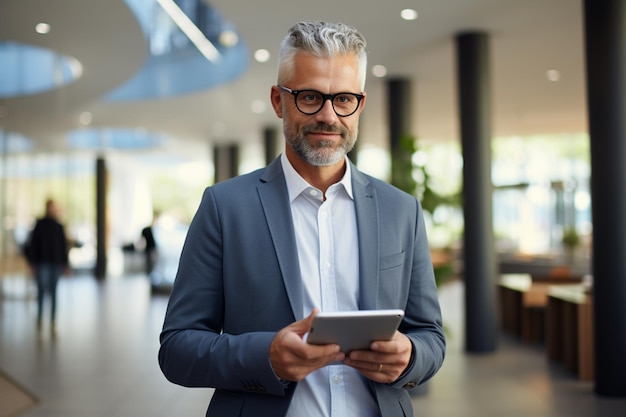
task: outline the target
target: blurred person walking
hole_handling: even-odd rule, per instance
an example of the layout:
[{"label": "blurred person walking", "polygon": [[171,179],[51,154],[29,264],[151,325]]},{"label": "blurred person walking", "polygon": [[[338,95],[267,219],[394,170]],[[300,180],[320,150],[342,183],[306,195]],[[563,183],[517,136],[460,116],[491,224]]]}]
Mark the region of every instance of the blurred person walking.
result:
[{"label": "blurred person walking", "polygon": [[145,274],[149,277],[153,270],[156,261],[155,261],[157,254],[157,246],[156,241],[154,235],[154,227],[158,218],[158,214],[154,212],[153,217],[151,224],[143,228],[141,232],[141,237],[145,245],[144,249],[145,263]]},{"label": "blurred person walking", "polygon": [[56,332],[56,296],[58,280],[63,274],[69,272],[68,261],[68,248],[65,230],[59,219],[59,209],[54,199],[47,199],[45,205],[45,213],[43,217],[38,219],[31,233],[27,254],[28,261],[36,279],[37,287],[37,303],[38,307],[37,320],[38,329],[42,328],[44,300],[47,293],[50,298],[50,320],[52,333]]}]

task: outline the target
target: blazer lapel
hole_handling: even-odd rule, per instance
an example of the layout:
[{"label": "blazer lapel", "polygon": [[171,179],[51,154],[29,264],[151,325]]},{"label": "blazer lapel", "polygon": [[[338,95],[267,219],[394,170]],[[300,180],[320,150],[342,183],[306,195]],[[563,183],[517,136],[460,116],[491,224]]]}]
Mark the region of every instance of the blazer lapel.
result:
[{"label": "blazer lapel", "polygon": [[352,182],[355,205],[359,247],[359,260],[360,286],[359,309],[377,309],[377,304],[379,257],[379,234],[378,209],[375,190],[371,185],[368,179],[352,165]]},{"label": "blazer lapel", "polygon": [[261,182],[257,188],[259,197],[270,232],[271,237],[277,256],[283,280],[295,319],[299,320],[303,318],[303,289],[299,267],[297,250],[288,193],[279,157],[267,167],[261,178]]}]

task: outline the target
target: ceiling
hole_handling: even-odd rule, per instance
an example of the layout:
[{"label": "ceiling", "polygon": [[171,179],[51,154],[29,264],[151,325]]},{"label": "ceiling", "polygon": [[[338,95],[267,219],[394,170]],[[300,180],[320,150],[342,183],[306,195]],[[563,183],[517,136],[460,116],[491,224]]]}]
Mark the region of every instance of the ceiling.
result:
[{"label": "ceiling", "polygon": [[[273,54],[270,63],[260,64],[250,58],[250,68],[235,81],[212,89],[165,99],[128,102],[107,102],[101,97],[126,81],[141,68],[147,53],[146,40],[124,0],[91,1],[79,0],[0,0],[0,41],[8,40],[46,47],[75,58],[83,64],[83,75],[78,81],[54,91],[17,98],[0,99],[0,128],[26,136],[37,144],[36,150],[44,152],[65,148],[67,132],[80,127],[80,113],[87,111],[93,114],[92,128],[129,128],[166,134],[175,139],[168,149],[181,150],[181,143],[209,144],[230,141],[260,141],[264,126],[281,127],[269,104],[270,85],[275,82],[275,62],[278,46],[289,27],[298,20],[319,19],[348,23],[360,30],[368,41],[369,65],[384,64],[388,70],[387,77],[407,77],[412,80],[414,103],[413,134],[426,140],[458,140],[454,46],[455,33],[478,29],[490,34],[492,68],[493,136],[504,136],[587,131],[581,1],[572,0],[328,0],[306,1],[262,0],[251,2],[220,0],[209,1],[237,28],[251,55],[258,48],[266,48]],[[368,75],[366,89],[369,98],[361,122],[361,142],[383,146],[386,142],[385,79]],[[401,21],[399,12],[406,7],[416,8],[420,16],[414,21]],[[34,32],[34,25],[41,21],[51,23],[52,31],[45,37]],[[268,106],[263,114],[252,113],[251,102],[261,99]],[[547,70],[558,70],[559,81],[548,81]]]}]

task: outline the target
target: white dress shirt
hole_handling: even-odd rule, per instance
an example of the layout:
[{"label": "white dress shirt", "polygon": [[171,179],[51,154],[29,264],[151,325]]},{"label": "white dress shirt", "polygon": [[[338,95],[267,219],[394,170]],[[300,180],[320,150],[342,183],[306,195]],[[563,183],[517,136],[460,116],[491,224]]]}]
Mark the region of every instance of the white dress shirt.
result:
[{"label": "white dress shirt", "polygon": [[[322,192],[308,184],[295,170],[283,152],[281,160],[289,194],[303,288],[304,312],[305,318],[316,307],[321,311],[339,311],[358,310],[359,288],[358,244],[355,209],[352,192],[350,164],[346,161],[346,171],[342,179],[327,190],[325,200]],[[353,368],[341,364],[327,366],[312,373],[298,383],[287,417],[317,416],[322,417],[379,417],[378,406],[366,379]]]}]

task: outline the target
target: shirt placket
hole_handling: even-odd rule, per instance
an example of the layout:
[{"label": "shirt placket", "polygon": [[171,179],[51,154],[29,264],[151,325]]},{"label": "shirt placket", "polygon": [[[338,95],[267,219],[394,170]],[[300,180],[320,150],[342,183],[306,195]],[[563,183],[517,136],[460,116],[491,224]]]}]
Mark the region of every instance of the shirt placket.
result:
[{"label": "shirt placket", "polygon": [[319,261],[321,300],[321,307],[323,311],[338,311],[338,304],[334,268],[334,249],[332,229],[332,220],[331,211],[332,201],[328,199],[319,207],[317,216],[319,236]]},{"label": "shirt placket", "polygon": [[[323,311],[338,311],[337,287],[335,269],[335,254],[332,227],[332,205],[335,190],[329,190],[326,201],[320,207],[318,211],[319,248],[320,258],[320,282]],[[341,416],[345,415],[345,396],[342,370],[343,366],[328,366],[328,373],[331,402],[330,400],[331,416]]]}]

